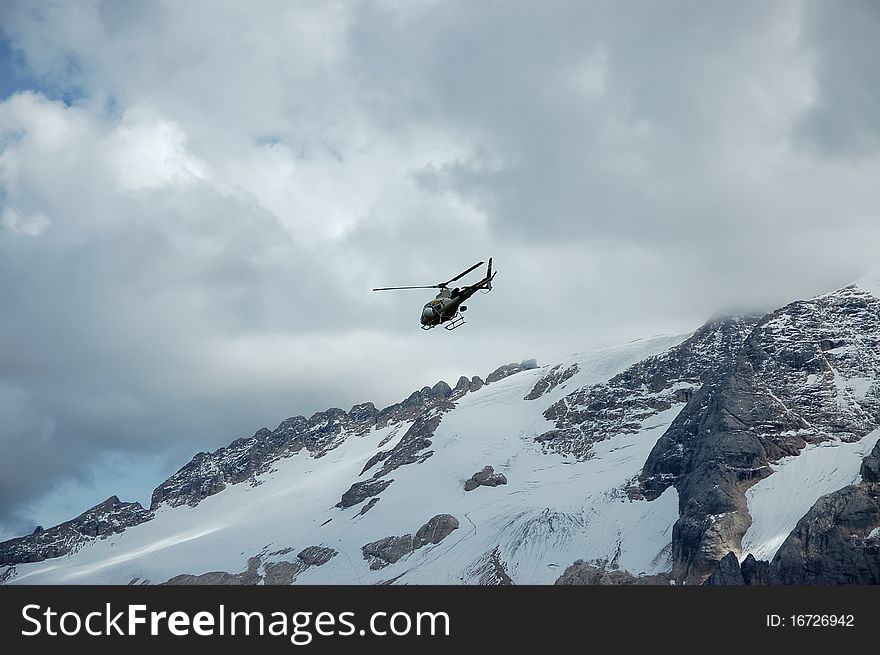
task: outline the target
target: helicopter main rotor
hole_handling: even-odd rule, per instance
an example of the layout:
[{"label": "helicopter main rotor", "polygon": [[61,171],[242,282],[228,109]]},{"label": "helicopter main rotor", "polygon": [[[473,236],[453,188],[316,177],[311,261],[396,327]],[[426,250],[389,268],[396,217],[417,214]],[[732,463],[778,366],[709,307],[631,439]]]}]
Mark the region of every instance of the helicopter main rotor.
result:
[{"label": "helicopter main rotor", "polygon": [[394,287],[374,288],[373,291],[395,290],[414,289],[432,289],[436,288],[443,289],[448,287],[448,285],[464,276],[483,264],[485,262],[481,261],[449,280],[434,285],[420,286],[408,286]]}]

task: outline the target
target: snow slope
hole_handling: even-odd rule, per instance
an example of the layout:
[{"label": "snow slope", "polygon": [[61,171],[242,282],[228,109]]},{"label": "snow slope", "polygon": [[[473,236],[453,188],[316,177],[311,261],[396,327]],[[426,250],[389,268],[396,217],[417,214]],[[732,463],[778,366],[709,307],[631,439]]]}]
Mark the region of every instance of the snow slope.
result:
[{"label": "snow slope", "polygon": [[[361,515],[362,505],[341,509],[334,507],[351,483],[368,478],[373,472],[360,473],[366,461],[378,451],[393,448],[410,424],[395,424],[361,435],[350,435],[323,457],[314,458],[305,450],[277,462],[272,470],[257,477],[257,485],[235,484],[201,501],[196,507],[160,505],[152,520],[95,542],[65,556],[36,563],[17,565],[10,583],[126,584],[132,581],[161,583],[177,575],[245,571],[250,558],[259,554],[263,565],[286,558],[313,544],[334,549],[338,554],[324,565],[310,567],[296,577],[296,583],[363,584],[395,580],[401,583],[457,584],[479,581],[479,572],[493,554],[516,584],[551,584],[574,559],[609,561],[635,574],[668,571],[672,525],[678,517],[678,497],[673,487],[653,502],[629,500],[623,491],[639,472],[651,448],[677,413],[680,405],[649,418],[637,433],[616,436],[596,444],[592,457],[585,460],[544,452],[534,438],[552,426],[541,413],[573,388],[604,381],[634,363],[679,343],[688,335],[644,340],[570,359],[579,366],[577,375],[535,401],[523,399],[549,367],[523,371],[466,394],[444,417],[431,440],[433,455],[423,462],[398,467],[387,477],[394,480],[371,510]],[[412,534],[434,516],[445,513],[454,515],[461,526],[437,545],[428,545],[383,568],[371,569],[361,546],[388,536]],[[464,491],[464,481],[488,464],[507,477],[507,485]]]},{"label": "snow slope", "polygon": [[771,560],[800,519],[821,496],[835,491],[847,485],[861,482],[859,472],[863,458],[869,453],[880,438],[880,430],[876,430],[858,441],[849,443],[838,440],[806,446],[799,455],[785,458],[773,466],[774,473],[756,484],[746,492],[749,512],[754,520],[742,539],[742,560],[750,553],[757,559]]}]

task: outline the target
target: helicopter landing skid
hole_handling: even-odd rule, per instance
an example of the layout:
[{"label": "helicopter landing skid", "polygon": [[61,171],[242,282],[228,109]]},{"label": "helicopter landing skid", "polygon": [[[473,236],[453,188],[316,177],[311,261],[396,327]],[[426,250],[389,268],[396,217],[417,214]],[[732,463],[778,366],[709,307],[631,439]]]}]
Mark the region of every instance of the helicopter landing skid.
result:
[{"label": "helicopter landing skid", "polygon": [[465,323],[465,319],[460,313],[456,313],[453,317],[448,324],[444,325],[445,330],[453,330],[459,327]]}]

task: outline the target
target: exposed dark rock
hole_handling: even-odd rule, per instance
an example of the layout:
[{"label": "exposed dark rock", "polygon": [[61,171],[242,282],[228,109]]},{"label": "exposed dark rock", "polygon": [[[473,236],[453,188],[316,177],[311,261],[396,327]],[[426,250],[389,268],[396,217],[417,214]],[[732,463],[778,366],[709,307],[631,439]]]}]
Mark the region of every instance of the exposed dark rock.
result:
[{"label": "exposed dark rock", "polygon": [[439,405],[433,410],[417,418],[394,448],[390,450],[387,456],[382,458],[383,466],[372,477],[377,479],[383,477],[400,466],[406,465],[423,461],[432,455],[432,451],[427,450],[431,444],[431,438],[442,419],[442,413],[455,407],[450,403],[444,403]]},{"label": "exposed dark rock", "polygon": [[74,552],[89,542],[123,532],[127,528],[132,527],[149,520],[153,517],[153,512],[144,509],[139,503],[123,503],[116,496],[112,496],[105,501],[91,508],[74,519],[45,530],[39,528],[30,535],[13,539],[0,543],[0,566],[31,562],[37,562]]},{"label": "exposed dark rock", "polygon": [[363,559],[371,560],[370,568],[376,570],[398,561],[405,556],[426,545],[439,543],[453,531],[459,527],[459,522],[454,516],[447,514],[441,514],[433,517],[417,531],[416,535],[390,536],[362,546]]},{"label": "exposed dark rock", "polygon": [[363,433],[367,431],[367,426],[372,427],[377,422],[379,413],[375,406],[370,402],[353,405],[346,418],[346,422],[360,427],[358,432]]},{"label": "exposed dark rock", "polygon": [[225,586],[246,584],[242,580],[239,574],[233,574],[221,571],[210,572],[196,576],[188,574],[182,574],[173,577],[163,584],[171,586],[174,585],[181,586],[204,585],[221,585]]},{"label": "exposed dark rock", "polygon": [[679,494],[680,516],[673,529],[673,571],[677,580],[700,583],[715,570],[717,562],[732,550],[738,550],[742,536],[750,524],[745,493],[747,487],[773,472],[768,464],[786,455],[797,454],[805,442],[798,432],[805,426],[797,416],[787,411],[769,395],[754,391],[754,374],[747,360],[741,360],[735,369],[706,384],[696,393],[655,446],[648,458],[641,477],[646,498],[654,499],[674,482]]},{"label": "exposed dark rock", "polygon": [[523,371],[537,368],[537,363],[533,358],[519,363],[513,363],[501,366],[491,373],[486,379],[485,384],[491,384],[502,379]]},{"label": "exposed dark rock", "polygon": [[821,497],[798,522],[795,528],[779,549],[770,564],[769,577],[771,584],[810,584],[829,585],[880,584],[880,491],[872,485],[850,485],[840,490]]},{"label": "exposed dark rock", "polygon": [[575,363],[563,369],[561,365],[557,365],[550,369],[550,371],[536,383],[532,389],[524,398],[526,400],[534,400],[551,391],[559,385],[564,383],[576,374],[579,369],[578,364]]},{"label": "exposed dark rock", "polygon": [[471,383],[469,379],[465,376],[461,376],[452,391],[451,399],[455,400],[459,398],[469,391],[471,390]]},{"label": "exposed dark rock", "polygon": [[746,585],[756,586],[757,585],[765,585],[769,584],[769,562],[762,560],[757,560],[750,552],[740,565],[740,567],[743,579]]},{"label": "exposed dark rock", "polygon": [[396,562],[414,550],[412,535],[407,534],[402,536],[390,536],[364,545],[362,548],[363,555],[365,559],[372,560],[370,564],[370,568],[376,570]]},{"label": "exposed dark rock", "polygon": [[338,554],[337,551],[331,548],[318,546],[311,546],[302,550],[296,557],[307,566],[320,566],[328,562],[333,557]]},{"label": "exposed dark rock", "polygon": [[260,555],[249,558],[246,570],[240,573],[234,574],[222,571],[214,571],[198,575],[182,574],[170,578],[164,585],[247,585],[254,585],[259,583],[262,578],[258,572],[261,561]]},{"label": "exposed dark rock", "polygon": [[307,568],[306,564],[300,561],[291,562],[287,561],[281,561],[273,563],[269,563],[265,565],[264,570],[263,583],[266,585],[291,585],[295,579],[297,575]]},{"label": "exposed dark rock", "polygon": [[[203,499],[221,491],[228,485],[246,482],[257,484],[260,475],[270,471],[277,460],[295,455],[304,450],[314,457],[321,457],[351,436],[364,435],[372,429],[419,419],[432,410],[445,411],[454,407],[451,400],[482,386],[482,381],[475,377],[466,386],[460,382],[455,392],[443,381],[414,392],[405,400],[378,411],[371,402],[354,405],[348,413],[337,407],[318,413],[307,419],[301,415],[287,419],[274,430],[263,428],[256,432],[253,437],[237,439],[228,446],[211,453],[199,453],[187,464],[155,489],[151,501],[151,510],[162,504],[195,506]],[[365,466],[365,471],[382,459],[381,454]],[[409,445],[418,450],[418,443]],[[395,462],[389,471],[401,463]]]},{"label": "exposed dark rock", "polygon": [[[346,508],[357,504],[366,498],[380,494],[393,480],[379,480],[400,466],[423,462],[434,453],[428,449],[431,445],[430,439],[441,422],[443,413],[456,407],[451,401],[443,399],[436,402],[431,409],[420,414],[413,422],[395,446],[389,450],[377,453],[369,459],[362,470],[362,474],[381,462],[381,468],[374,473],[371,479],[354,483],[344,495],[337,507]],[[441,389],[437,392],[444,395],[447,389],[450,396],[452,392],[447,385],[445,389]]]},{"label": "exposed dark rock", "polygon": [[716,569],[703,583],[705,585],[722,585],[726,586],[737,585],[741,586],[746,584],[740,566],[737,556],[733,552],[729,552],[726,556],[721,559]]},{"label": "exposed dark rock", "polygon": [[[545,418],[555,423],[555,427],[536,438],[546,449],[583,458],[589,457],[593,444],[615,435],[637,432],[647,418],[687,401],[694,391],[718,370],[733,361],[757,318],[735,316],[708,323],[679,345],[635,364],[606,382],[578,388],[550,406],[544,413]],[[548,389],[557,376],[560,381],[575,371],[552,371],[546,377]],[[537,384],[529,396],[541,392]]]},{"label": "exposed dark rock", "polygon": [[870,454],[864,458],[860,468],[860,472],[863,482],[870,483],[880,483],[880,440],[878,440]]},{"label": "exposed dark rock", "polygon": [[263,428],[249,439],[241,438],[212,453],[199,453],[186,465],[154,490],[151,502],[153,510],[163,503],[175,506],[184,504],[194,506],[207,497],[223,490],[227,485],[250,481],[254,482],[256,477],[271,470],[273,464],[280,459],[296,454],[304,449],[318,457],[339,444],[349,432],[355,434],[366,432],[377,422],[371,404],[352,407],[358,422],[340,409],[334,408],[314,414],[309,420],[301,416],[286,419],[273,431]]},{"label": "exposed dark rock", "polygon": [[[312,566],[322,566],[338,553],[334,549],[318,546],[311,546],[302,550],[294,561],[279,560],[262,565],[263,574],[259,572],[265,555],[265,549],[261,554],[249,558],[246,570],[235,574],[223,571],[214,571],[199,575],[181,574],[171,578],[163,585],[256,585],[262,582],[266,585],[291,585],[298,575]],[[276,556],[288,553],[293,549],[286,548],[269,554],[269,556]]]},{"label": "exposed dark rock", "polygon": [[262,578],[258,571],[261,563],[262,557],[259,555],[248,558],[247,569],[239,575],[242,584],[247,585],[255,585],[259,583]]},{"label": "exposed dark rock", "polygon": [[295,549],[292,547],[288,547],[278,550],[267,553],[271,557],[285,555],[293,551]]},{"label": "exposed dark rock", "polygon": [[360,516],[364,515],[378,503],[380,499],[379,497],[372,497],[369,502],[362,507],[358,514]]},{"label": "exposed dark rock", "polygon": [[666,585],[670,583],[671,578],[669,574],[643,575],[636,576],[626,571],[617,569],[608,569],[603,565],[591,564],[581,560],[577,560],[565,570],[561,576],[555,581],[554,585],[612,585],[616,586],[629,585]]},{"label": "exposed dark rock", "polygon": [[438,406],[453,407],[450,401],[452,391],[446,383],[441,381],[431,387],[424,387],[420,390],[412,393],[405,401],[386,408],[381,411],[377,420],[377,427],[382,427],[391,424],[414,420],[428,411]]},{"label": "exposed dark rock", "polygon": [[374,479],[370,479],[363,481],[354,483],[342,496],[341,501],[335,506],[341,508],[347,508],[358,504],[367,498],[378,495],[393,482],[393,479],[380,480]]},{"label": "exposed dark rock", "polygon": [[432,393],[435,398],[439,398],[448,399],[452,394],[452,390],[449,386],[445,381],[440,381],[431,388]]},{"label": "exposed dark rock", "polygon": [[437,544],[448,536],[453,531],[459,528],[459,521],[453,516],[449,514],[441,514],[433,517],[417,531],[413,541],[413,548],[416,549],[428,544]]},{"label": "exposed dark rock", "polygon": [[375,454],[370,458],[368,460],[361,471],[361,475],[372,468],[378,463],[385,460],[389,456],[391,455],[391,451],[389,450],[387,451],[380,451]]},{"label": "exposed dark rock", "polygon": [[464,487],[465,491],[471,491],[480,486],[487,486],[492,487],[507,484],[507,478],[502,474],[494,474],[494,467],[486,465],[481,471],[476,473],[467,480]]}]

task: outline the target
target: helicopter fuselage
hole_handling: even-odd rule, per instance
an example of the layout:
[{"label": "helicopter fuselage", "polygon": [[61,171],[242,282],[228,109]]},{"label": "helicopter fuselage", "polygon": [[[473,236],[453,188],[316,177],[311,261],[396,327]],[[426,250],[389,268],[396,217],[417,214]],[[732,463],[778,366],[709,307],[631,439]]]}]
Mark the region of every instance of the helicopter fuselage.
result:
[{"label": "helicopter fuselage", "polygon": [[425,304],[422,310],[420,321],[423,326],[434,326],[453,319],[458,313],[463,302],[469,298],[478,290],[485,287],[487,283],[487,278],[479,283],[471,286],[453,289],[443,288],[434,299]]}]

